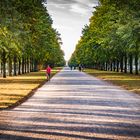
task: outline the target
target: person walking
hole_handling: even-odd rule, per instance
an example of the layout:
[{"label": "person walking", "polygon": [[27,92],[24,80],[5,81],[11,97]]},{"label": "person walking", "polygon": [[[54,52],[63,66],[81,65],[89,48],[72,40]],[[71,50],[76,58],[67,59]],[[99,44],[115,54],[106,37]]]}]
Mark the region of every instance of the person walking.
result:
[{"label": "person walking", "polygon": [[51,71],[51,67],[48,65],[46,69],[46,73],[48,81],[50,81]]}]

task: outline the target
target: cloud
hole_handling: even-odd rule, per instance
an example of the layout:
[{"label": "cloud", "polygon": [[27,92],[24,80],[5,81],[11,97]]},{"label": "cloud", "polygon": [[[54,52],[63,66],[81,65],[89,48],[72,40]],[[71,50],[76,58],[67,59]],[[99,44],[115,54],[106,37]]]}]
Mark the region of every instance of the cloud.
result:
[{"label": "cloud", "polygon": [[88,14],[92,12],[93,11],[93,7],[94,7],[98,4],[98,0],[48,0],[47,3],[48,3],[47,5],[52,7],[52,9],[55,8],[55,11],[64,12],[66,12],[70,14],[70,13],[73,14],[77,14],[83,16]]},{"label": "cloud", "polygon": [[56,4],[59,5],[68,5],[76,3],[75,2],[75,0],[47,0],[47,3],[50,5]]},{"label": "cloud", "polygon": [[74,4],[72,5],[71,6],[70,11],[81,15],[88,15],[86,14],[92,11],[92,10],[93,9],[84,5]]},{"label": "cloud", "polygon": [[98,2],[98,0],[47,0],[47,3],[50,4],[74,4],[81,3],[85,4],[89,3],[93,4],[93,3],[97,4]]}]

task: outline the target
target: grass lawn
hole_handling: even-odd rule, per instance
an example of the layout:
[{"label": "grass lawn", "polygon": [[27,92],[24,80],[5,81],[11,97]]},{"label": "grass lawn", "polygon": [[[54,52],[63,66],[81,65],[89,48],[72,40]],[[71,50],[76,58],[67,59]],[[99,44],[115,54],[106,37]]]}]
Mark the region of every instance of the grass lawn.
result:
[{"label": "grass lawn", "polygon": [[[46,80],[47,82],[46,75],[45,71],[41,71],[39,72],[34,72],[23,75],[12,77],[8,77],[4,79],[0,77],[0,109],[3,109],[11,107],[19,104],[25,100],[27,98],[32,95],[34,90],[44,83]],[[56,68],[52,70],[52,76],[57,73],[60,69],[61,68]]]},{"label": "grass lawn", "polygon": [[137,75],[137,76],[133,74],[134,75],[130,74],[127,74],[114,72],[108,71],[103,71],[91,69],[86,69],[85,72],[89,74],[93,75],[97,77],[108,81],[116,85],[122,86],[123,87],[128,90],[132,91],[136,93],[139,93],[140,95],[140,75]]}]

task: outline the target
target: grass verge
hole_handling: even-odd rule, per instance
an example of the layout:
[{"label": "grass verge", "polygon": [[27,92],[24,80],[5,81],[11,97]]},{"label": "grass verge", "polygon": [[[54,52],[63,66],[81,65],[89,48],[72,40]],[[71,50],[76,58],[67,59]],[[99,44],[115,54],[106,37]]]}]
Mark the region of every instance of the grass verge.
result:
[{"label": "grass verge", "polygon": [[130,91],[140,94],[140,75],[136,75],[128,74],[121,73],[109,71],[104,71],[92,69],[86,69],[85,72],[91,75],[95,76],[99,78],[110,82],[114,84],[122,87]]},{"label": "grass verge", "polygon": [[[36,89],[43,85],[47,80],[45,71],[40,71],[38,72],[33,72],[26,74],[14,77],[8,77],[5,79],[4,79],[0,77],[0,109],[7,109],[12,108],[20,104],[33,95]],[[55,68],[52,70],[52,74],[51,76],[55,75],[60,69],[61,68]]]}]

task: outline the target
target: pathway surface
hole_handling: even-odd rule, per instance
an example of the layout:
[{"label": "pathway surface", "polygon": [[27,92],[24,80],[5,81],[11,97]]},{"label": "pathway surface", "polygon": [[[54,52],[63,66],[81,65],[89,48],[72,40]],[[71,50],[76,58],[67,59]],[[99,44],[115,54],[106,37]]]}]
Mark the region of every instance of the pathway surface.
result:
[{"label": "pathway surface", "polygon": [[34,96],[29,99],[29,100],[18,107],[14,109],[0,112],[0,140],[85,140],[110,140],[114,139],[119,140],[140,140],[140,96],[117,87],[95,78],[82,72],[75,71],[71,71],[67,68],[66,68],[52,78],[50,82],[46,83],[43,87],[39,88]]}]

